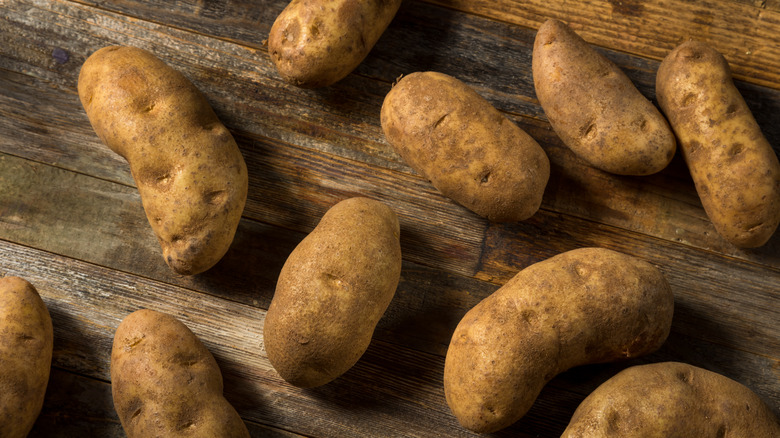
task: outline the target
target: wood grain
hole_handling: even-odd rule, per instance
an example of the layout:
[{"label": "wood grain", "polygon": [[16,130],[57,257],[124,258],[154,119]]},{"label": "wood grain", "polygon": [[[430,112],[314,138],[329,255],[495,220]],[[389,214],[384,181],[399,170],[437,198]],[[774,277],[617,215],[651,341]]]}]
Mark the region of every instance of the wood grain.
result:
[{"label": "wood grain", "polygon": [[555,18],[566,22],[587,41],[593,44],[647,58],[662,59],[676,46],[689,39],[702,40],[712,45],[728,59],[736,78],[780,90],[780,9],[777,2],[742,2],[731,0],[717,0],[702,2],[619,0],[594,0],[575,2],[534,0],[530,1],[511,0],[498,3],[485,0],[425,0],[460,11],[534,29],[538,28],[547,18]]},{"label": "wood grain", "polygon": [[[755,56],[724,51],[742,80],[737,84],[775,150],[780,152],[780,70],[778,2],[746,0],[675,2],[598,1],[550,2],[431,0],[407,1],[367,59],[346,80],[324,90],[301,90],[281,82],[268,58],[262,41],[287,0],[173,2],[125,0],[112,1],[0,0],[0,275],[21,275],[37,286],[52,313],[55,327],[55,368],[46,404],[33,436],[123,436],[110,401],[108,362],[114,330],[123,317],[141,306],[166,311],[182,319],[204,340],[223,370],[227,398],[237,407],[254,436],[474,436],[458,426],[444,402],[441,375],[449,337],[463,314],[526,266],[578,246],[602,246],[634,255],[658,265],[674,288],[676,307],[672,333],[661,351],[626,363],[578,367],[552,380],[526,418],[495,436],[559,436],[578,403],[600,383],[628,365],[674,359],[719,372],[751,387],[780,415],[780,313],[780,232],[758,250],[740,250],[720,239],[704,213],[685,165],[679,155],[666,170],[649,177],[618,177],[588,167],[558,141],[536,99],[530,65],[535,29],[547,15],[565,19],[626,72],[643,94],[653,101],[658,59],[686,36],[702,36],[721,47],[757,47]],[[146,47],[193,80],[237,139],[249,168],[251,193],[234,244],[218,266],[193,278],[178,276],[167,268],[148,224],[127,164],[98,141],[78,101],[76,83],[80,66],[89,54],[110,43]],[[262,352],[262,322],[284,259],[333,203],[354,195],[370,196],[390,204],[401,219],[404,261],[401,282],[366,354],[350,372],[323,388],[303,391],[285,384],[275,373]],[[384,140],[378,116],[384,96],[399,75],[421,70],[443,71],[465,81],[540,142],[553,164],[541,211],[526,222],[493,225],[440,195],[428,182],[412,171]]]},{"label": "wood grain", "polygon": [[[357,77],[334,92],[344,96],[360,96],[358,102],[331,102],[330,97],[292,89],[274,80],[257,78],[253,71],[260,61],[265,73],[273,75],[271,65],[266,58],[255,59],[236,45],[198,37],[190,44],[185,44],[186,33],[144,22],[132,21],[108,13],[100,20],[107,29],[131,25],[132,34],[154,35],[143,46],[156,51],[187,73],[207,94],[220,115],[233,130],[246,137],[239,142],[247,160],[257,160],[261,178],[290,170],[297,180],[296,162],[288,156],[270,164],[266,151],[288,143],[301,147],[300,154],[304,157],[312,151],[323,157],[324,163],[333,165],[322,178],[333,181],[346,163],[364,166],[359,174],[383,173],[382,184],[402,173],[418,179],[416,191],[425,190],[424,196],[437,196],[434,188],[412,173],[384,141],[378,122],[378,110],[387,84]],[[541,142],[553,162],[553,174],[542,208],[614,226],[777,267],[778,239],[758,251],[745,251],[732,246],[719,237],[705,215],[686,170],[679,160],[659,175],[647,178],[616,177],[590,168],[563,147],[546,122],[510,113],[515,120]],[[34,111],[42,111],[47,120],[67,120],[69,114],[81,121],[81,125],[72,122],[51,127],[30,125],[28,116],[12,114],[0,128],[0,132],[10,133],[2,150],[38,161],[54,159],[56,164],[80,172],[132,184],[126,165],[117,157],[111,157],[95,136],[90,137],[89,125],[77,100],[70,94],[75,92],[76,71],[70,67],[59,80],[65,94],[46,93],[40,97],[19,85],[21,81],[11,73],[12,92],[8,108],[25,98],[35,104]],[[31,18],[43,23],[66,20],[65,11],[73,16],[71,27],[84,27],[83,10],[56,5],[16,16],[22,29]],[[767,123],[774,107],[780,106],[780,92],[756,90],[754,103],[765,107],[763,123],[771,128],[767,133],[769,140],[780,145],[780,125]],[[315,207],[304,205],[273,205],[256,208],[288,215],[293,212],[314,213],[314,218],[332,203],[331,199]],[[448,208],[472,223],[453,224],[454,227],[484,228],[485,224],[460,207]],[[206,46],[218,59],[193,64],[188,54]],[[61,135],[63,141],[71,141],[86,150],[64,156],[57,148],[63,143],[50,138]],[[43,60],[28,59],[39,64],[19,66],[20,72],[33,70],[39,78],[47,75]],[[92,49],[81,47],[67,48],[70,53],[87,53],[110,42],[98,38]],[[254,195],[252,190],[248,211],[256,210],[252,200],[275,201],[279,196]],[[275,189],[283,184],[278,181],[263,181],[269,185],[253,182],[253,187]],[[236,71],[244,73],[242,82],[232,79],[229,74]],[[88,34],[108,31],[85,27]],[[314,181],[314,189],[320,191],[322,180]],[[115,43],[130,44],[138,41],[121,39]],[[301,126],[300,118],[310,118],[311,122]],[[526,75],[530,78],[530,63],[526,63]],[[476,27],[486,20],[470,22]],[[308,199],[281,198],[298,202]],[[294,226],[287,216],[285,226]],[[459,40],[473,35],[467,34],[453,39]],[[267,119],[262,117],[272,113],[277,114]],[[44,142],[38,141],[41,136],[49,138]],[[685,220],[670,221],[676,216]],[[25,44],[40,45],[46,41]],[[15,40],[9,47],[18,47]],[[266,82],[261,88],[258,79]],[[215,72],[204,75],[203,70]]]},{"label": "wood grain", "polygon": [[[332,436],[473,436],[458,427],[446,406],[441,385],[443,357],[418,351],[376,339],[355,367],[332,384],[311,390],[301,390],[284,383],[272,369],[262,349],[262,325],[264,310],[144,278],[54,255],[22,246],[0,242],[0,259],[4,260],[1,275],[22,275],[36,286],[50,310],[55,328],[54,366],[108,381],[108,362],[114,330],[124,316],[139,308],[148,308],[172,314],[190,327],[217,359],[225,380],[225,394],[245,419],[275,427],[294,426],[296,431],[305,435]],[[777,379],[777,359],[724,347],[718,343],[691,339],[685,334],[691,331],[685,324],[697,325],[697,311],[707,312],[706,307],[678,297],[673,333],[664,347],[652,356],[629,362],[635,364],[674,358],[724,373],[739,381],[746,381],[771,405],[777,406],[778,396],[771,391]],[[576,369],[552,380],[527,419],[495,436],[535,436],[526,430],[554,437],[578,403],[598,384],[630,363],[614,365],[592,366]],[[722,325],[701,327],[709,333],[723,330]],[[755,369],[768,370],[766,374],[756,373]]]}]

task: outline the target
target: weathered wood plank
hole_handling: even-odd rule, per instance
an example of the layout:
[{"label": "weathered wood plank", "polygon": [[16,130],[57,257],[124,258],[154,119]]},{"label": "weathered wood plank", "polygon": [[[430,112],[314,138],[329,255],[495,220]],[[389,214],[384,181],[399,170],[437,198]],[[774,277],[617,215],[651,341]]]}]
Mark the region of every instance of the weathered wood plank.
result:
[{"label": "weathered wood plank", "polygon": [[[662,59],[673,47],[689,38],[702,39],[712,44],[728,58],[740,79],[780,89],[780,30],[780,3],[776,1],[732,0],[709,1],[705,5],[694,2],[648,2],[636,0],[594,0],[574,2],[558,1],[523,1],[423,0],[464,13],[472,14],[537,30],[544,19],[553,17],[568,22],[589,41],[597,45],[647,58]],[[85,3],[151,21],[162,21],[184,28],[256,47],[267,37],[271,25],[288,1],[241,2],[178,4],[172,9],[168,4],[124,0],[107,4],[90,0]],[[418,9],[417,2],[407,2],[402,13],[415,13]],[[427,49],[428,57],[442,46]],[[447,22],[450,16],[440,14],[440,21]],[[402,27],[397,19],[391,27]],[[416,44],[428,45],[423,39]],[[461,56],[468,56],[468,52],[461,52]]]},{"label": "weathered wood plank", "polygon": [[[560,2],[472,2],[433,0],[407,2],[367,60],[347,79],[325,90],[305,91],[281,83],[260,41],[287,0],[185,2],[0,0],[0,275],[24,275],[40,289],[55,321],[55,391],[37,427],[38,436],[121,435],[107,392],[110,345],[116,325],[128,312],[144,306],[172,313],[192,327],[214,353],[225,375],[226,395],[246,419],[253,436],[289,436],[283,429],[307,436],[473,436],[458,426],[445,404],[441,384],[442,362],[452,330],[465,312],[526,265],[579,246],[605,246],[644,258],[663,269],[677,297],[671,337],[658,353],[628,363],[579,367],[553,380],[525,419],[496,436],[558,436],[579,402],[601,382],[630,364],[668,360],[688,362],[726,375],[750,386],[780,414],[780,330],[776,303],[780,301],[780,234],[758,251],[738,251],[720,240],[704,214],[680,157],[667,170],[648,178],[614,177],[587,167],[559,143],[535,99],[529,59],[540,16],[527,16],[529,10],[561,7]],[[74,87],[81,64],[92,51],[108,44],[130,44],[150,49],[193,80],[236,136],[250,168],[250,198],[234,244],[221,264],[196,277],[175,277],[162,261],[125,163],[98,142],[79,103]],[[401,284],[364,358],[342,378],[317,390],[298,390],[279,380],[262,352],[262,322],[283,260],[333,202],[359,193],[387,201],[401,215],[404,262]],[[407,167],[384,141],[377,116],[383,98],[397,75],[427,68],[461,77],[541,142],[554,164],[541,213],[519,224],[490,224],[447,200]],[[643,2],[642,16],[597,20],[597,6],[614,7],[625,15],[640,3],[587,0],[568,10],[588,39],[606,47],[647,49],[657,38],[660,51],[676,37],[656,21],[655,8],[679,5]],[[743,31],[732,42],[735,46],[756,37],[766,24],[777,31],[776,1],[718,0],[710,27],[714,41]],[[771,142],[780,150],[780,89],[766,79],[780,73],[775,69],[738,84]],[[658,55],[600,50],[621,66],[651,100]],[[756,29],[739,28],[751,17],[729,18],[735,29],[721,29],[718,16],[763,7]],[[779,62],[774,48],[741,63],[738,55],[726,54],[746,71]],[[645,40],[632,38],[650,30],[659,34]],[[678,6],[697,11],[703,1]],[[463,8],[484,8],[484,15]],[[674,27],[683,15],[668,20]]]},{"label": "weathered wood plank", "polygon": [[[692,301],[702,314],[689,324],[689,335],[770,356],[780,350],[780,330],[777,326],[773,303],[780,299],[780,272],[715,254],[695,251],[677,243],[661,241],[638,234],[627,234],[618,229],[544,211],[520,224],[489,226],[485,240],[470,252],[467,245],[450,260],[465,259],[462,265],[436,264],[435,255],[441,250],[428,248],[427,253],[410,250],[426,243],[414,231],[417,224],[406,203],[387,199],[400,214],[402,226],[402,247],[405,259],[403,280],[399,292],[378,332],[381,340],[397,343],[396,330],[416,348],[435,354],[443,354],[454,326],[466,311],[525,266],[568,250],[585,246],[603,246],[638,256],[660,266],[675,290],[681,303]],[[203,275],[188,277],[175,276],[160,258],[156,240],[149,229],[135,189],[10,156],[0,156],[0,238],[122,271],[129,272],[243,303],[268,308],[278,272],[287,255],[302,237],[301,233],[246,220],[240,225],[236,241],[224,260]],[[709,319],[730,321],[725,333],[695,330],[696,325]],[[350,192],[333,190],[328,194],[336,200],[348,196]],[[328,208],[323,205],[320,210],[304,216],[313,222]],[[445,272],[464,270],[462,278]],[[258,267],[247,272],[248,265]],[[483,283],[472,276],[494,284]]]},{"label": "weathered wood plank", "polygon": [[690,38],[706,41],[722,53],[728,59],[736,78],[780,90],[780,13],[774,3],[772,8],[735,2],[731,0],[716,0],[705,2],[619,0],[594,0],[573,2],[536,0],[528,1],[515,0],[496,2],[485,0],[423,0],[463,12],[536,29],[548,18],[556,18],[566,22],[585,39],[594,44],[648,58],[661,60],[676,46]]},{"label": "weathered wood plank", "polygon": [[[283,177],[297,177],[294,159],[313,153],[324,160],[324,172],[311,186],[311,181],[300,182],[317,191],[340,179],[341,166],[358,167],[349,185],[366,190],[383,190],[392,197],[390,188],[368,188],[361,180],[364,175],[380,174],[382,185],[396,177],[410,182],[438,202],[428,207],[431,211],[443,205],[434,189],[411,172],[383,140],[376,116],[387,84],[356,76],[333,90],[321,93],[302,91],[275,82],[271,66],[266,66],[259,78],[253,71],[266,59],[254,59],[252,54],[233,44],[197,36],[151,23],[139,22],[102,12],[94,15],[68,4],[39,2],[32,12],[10,14],[9,26],[17,26],[19,31],[9,33],[12,60],[5,62],[11,70],[0,70],[7,91],[1,96],[5,118],[0,118],[1,150],[20,156],[132,185],[126,165],[97,141],[74,93],[77,67],[50,70],[51,54],[36,58],[28,53],[46,42],[42,38],[65,41],[66,37],[50,35],[61,27],[45,28],[45,23],[70,20],[68,28],[82,28],[85,35],[72,40],[74,47],[67,47],[75,64],[96,48],[110,43],[111,29],[125,27],[128,31],[118,35],[119,43],[137,43],[136,34],[155,35],[141,42],[160,53],[196,80],[237,134],[246,157],[260,166],[247,209],[254,219],[271,220],[262,216],[270,211],[309,213],[321,210],[330,200],[319,200],[319,207],[305,204],[311,196],[282,200],[283,205],[264,206],[268,191],[286,184],[278,179],[268,187],[265,173]],[[731,246],[716,234],[699,203],[687,172],[680,160],[659,175],[645,178],[616,177],[588,167],[563,147],[545,122],[511,113],[514,119],[540,141],[553,162],[553,175],[542,208],[602,223],[772,266],[780,266],[777,238],[763,249],[746,251]],[[491,70],[482,83],[477,70],[466,70],[468,79],[499,106],[511,112],[515,103],[530,105],[511,93],[523,89],[529,94],[529,80],[521,81],[524,85],[511,85],[512,68],[501,70],[500,46],[526,47],[532,40],[526,31],[471,17],[469,22],[455,27],[451,46],[463,53],[471,36],[479,36],[480,52],[490,54]],[[759,107],[763,121],[780,141],[780,125],[768,122],[780,107],[780,92],[750,86],[745,89]],[[460,214],[464,219],[453,218],[444,240],[464,228],[481,229],[485,224],[463,209],[448,205],[447,210]],[[645,83],[652,82],[655,66],[636,68],[636,77]],[[513,29],[512,37],[490,46],[490,37],[502,30]],[[277,224],[308,231],[288,215]],[[42,22],[43,32],[27,32],[28,21]],[[207,46],[213,59],[189,56]],[[427,6],[427,22],[432,22],[433,7]],[[23,103],[33,106],[31,111],[22,111]],[[455,61],[440,66],[454,69]],[[283,156],[267,155],[272,154],[284,149]],[[31,113],[41,115],[40,119],[27,116]],[[497,84],[495,91],[484,84]],[[287,143],[301,147],[288,149]]]},{"label": "weathered wood plank", "polygon": [[[85,437],[118,438],[126,437],[113,406],[110,382],[103,381],[79,375],[57,368],[52,369],[43,408],[28,438],[62,438]],[[245,422],[251,436],[257,438],[292,438],[301,436],[293,433],[249,422]]]},{"label": "weathered wood plank", "polygon": [[[114,330],[124,316],[138,308],[150,308],[173,314],[187,324],[204,342],[217,359],[225,378],[226,396],[247,420],[279,428],[292,428],[299,433],[318,436],[471,436],[458,426],[446,407],[440,382],[444,358],[376,340],[354,368],[331,384],[313,390],[300,390],[283,383],[272,369],[262,349],[263,310],[143,278],[60,257],[52,254],[0,241],[0,275],[22,275],[37,287],[52,314],[55,330],[54,366],[95,378],[107,380],[110,350]],[[747,383],[769,403],[779,407],[777,359],[690,338],[679,323],[700,310],[692,303],[676,315],[675,326],[667,344],[658,352],[641,360],[613,365],[590,366],[570,371],[552,381],[529,416],[497,436],[555,436],[565,424],[578,403],[597,385],[620,369],[632,364],[663,360],[680,360],[715,370]],[[711,322],[706,330],[721,330],[717,323]]]}]

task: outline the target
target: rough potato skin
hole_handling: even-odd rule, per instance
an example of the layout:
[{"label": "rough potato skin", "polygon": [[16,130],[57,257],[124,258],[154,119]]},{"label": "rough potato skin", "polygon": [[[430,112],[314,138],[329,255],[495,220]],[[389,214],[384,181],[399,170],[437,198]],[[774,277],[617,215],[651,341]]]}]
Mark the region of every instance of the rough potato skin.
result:
[{"label": "rough potato skin", "polygon": [[720,53],[702,42],[687,41],[670,52],[660,65],[656,80],[656,91],[660,106],[668,118],[679,140],[682,152],[705,210],[719,234],[735,246],[749,248],[761,246],[769,240],[780,222],[780,162],[733,82],[728,63]]},{"label": "rough potato skin", "polygon": [[530,266],[520,272],[501,288],[482,301],[465,315],[455,330],[445,360],[444,387],[447,404],[463,426],[476,432],[489,433],[506,427],[520,419],[531,407],[544,385],[559,373],[578,365],[613,361],[647,354],[659,348],[669,334],[673,311],[673,295],[663,275],[652,265],[627,255],[601,248],[583,248],[567,252]]},{"label": "rough potato skin", "polygon": [[0,438],[25,438],[32,428],[41,410],[50,374],[53,346],[53,331],[51,319],[46,306],[33,286],[25,280],[18,277],[5,277],[0,280]]},{"label": "rough potato skin", "polygon": [[246,427],[236,411],[223,396],[223,385],[221,373],[212,355],[194,334],[182,323],[172,316],[151,310],[143,309],[133,312],[124,319],[116,330],[111,356],[111,373],[113,401],[122,425],[129,438],[168,437],[225,437],[250,437]]},{"label": "rough potato skin", "polygon": [[167,264],[179,274],[190,275],[202,272],[216,264],[228,250],[242,214],[247,195],[248,179],[245,162],[231,134],[218,119],[204,97],[189,80],[147,51],[131,47],[110,46],[98,50],[89,57],[81,68],[78,84],[79,96],[95,132],[107,146],[127,160],[139,191],[148,220],[159,241]]},{"label": "rough potato skin", "polygon": [[264,344],[270,362],[284,380],[298,387],[315,387],[329,382],[341,375],[353,366],[367,349],[376,325],[392,299],[400,278],[401,266],[400,231],[398,219],[393,211],[383,203],[365,198],[351,198],[338,203],[325,214],[318,225],[291,253],[280,272],[275,294],[267,312],[264,328]]},{"label": "rough potato skin", "polygon": [[550,164],[545,152],[533,138],[505,117],[492,105],[464,83],[450,76],[435,72],[416,72],[402,78],[386,96],[381,111],[381,123],[386,139],[413,169],[428,179],[443,194],[481,216],[496,222],[510,222],[523,220],[532,216],[539,208],[550,173]]},{"label": "rough potato skin", "polygon": [[575,412],[561,438],[606,438],[610,437],[637,438],[686,438],[690,437],[713,438],[734,437],[767,438],[780,437],[780,421],[754,392],[738,382],[716,373],[687,364],[675,362],[666,362],[632,367],[619,373],[601,385],[582,402]]},{"label": "rough potato skin", "polygon": [[268,40],[269,54],[282,78],[288,82],[303,88],[316,88],[330,85],[342,79],[357,67],[368,54],[392,20],[401,4],[401,0],[292,0],[276,19],[271,29]]},{"label": "rough potato skin", "polygon": [[638,91],[629,78],[613,63],[595,50],[564,23],[550,18],[541,26],[535,39],[532,62],[532,71],[537,97],[557,135],[578,156],[596,168],[619,175],[648,175],[664,169],[673,158],[676,148],[676,140],[666,120],[656,107]]}]

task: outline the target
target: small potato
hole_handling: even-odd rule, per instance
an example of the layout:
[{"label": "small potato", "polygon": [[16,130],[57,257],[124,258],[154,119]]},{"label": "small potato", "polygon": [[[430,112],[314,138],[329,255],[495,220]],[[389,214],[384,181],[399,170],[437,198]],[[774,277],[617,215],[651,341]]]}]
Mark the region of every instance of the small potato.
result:
[{"label": "small potato", "polygon": [[749,248],[761,246],[767,242],[780,223],[780,162],[733,82],[727,61],[716,50],[701,42],[687,41],[670,52],[659,67],[656,80],[656,90],[660,106],[667,116],[680,142],[682,152],[705,210],[719,234],[735,246]]},{"label": "small potato", "polygon": [[0,438],[25,438],[32,428],[41,410],[50,374],[53,346],[53,332],[51,319],[46,306],[33,286],[23,279],[16,277],[5,277],[0,280]]},{"label": "small potato", "polygon": [[533,49],[532,70],[537,97],[557,135],[578,156],[596,168],[619,175],[648,175],[664,169],[672,159],[676,148],[675,138],[666,120],[656,107],[638,91],[629,78],[612,62],[596,51],[564,23],[550,18],[538,30]]},{"label": "small potato", "polygon": [[338,203],[325,214],[318,225],[291,253],[281,270],[275,293],[266,316],[264,330],[264,342],[268,359],[283,379],[298,387],[313,387],[325,384],[343,374],[355,364],[369,346],[375,327],[391,301],[400,279],[401,266],[400,231],[398,219],[393,211],[383,203],[365,198],[351,198]]},{"label": "small potato", "polygon": [[404,77],[387,94],[381,110],[381,123],[386,139],[412,168],[426,178],[443,194],[483,217],[496,222],[509,222],[527,219],[539,209],[550,172],[550,164],[545,152],[533,138],[505,117],[487,101],[465,84],[451,76],[434,72],[417,72]]},{"label": "small potato", "polygon": [[531,407],[544,385],[559,373],[578,365],[608,362],[647,354],[659,348],[670,333],[674,302],[671,290],[661,272],[648,263],[614,251],[598,248],[583,248],[567,252],[530,266],[520,272],[507,283],[468,312],[459,323],[452,337],[445,361],[444,387],[447,404],[463,426],[479,433],[494,432],[519,420]]},{"label": "small potato", "polygon": [[211,354],[195,335],[182,323],[172,316],[155,311],[143,309],[128,315],[116,329],[111,356],[111,373],[113,401],[123,428],[129,438],[164,437],[196,437],[200,438],[225,437],[249,437],[248,431],[239,415],[223,396],[222,376],[216,362]]},{"label": "small potato", "polygon": [[601,385],[582,402],[575,412],[561,438],[603,438],[690,437],[713,438],[735,437],[754,438],[780,438],[780,421],[754,392],[741,384],[722,375],[683,363],[667,362],[631,367],[619,373]]},{"label": "small potato", "polygon": [[342,79],[355,69],[368,54],[392,20],[400,6],[402,0],[292,0],[276,19],[271,29],[268,41],[269,54],[282,78],[290,83],[303,88],[316,88],[330,85]]},{"label": "small potato", "polygon": [[166,262],[178,274],[191,275],[207,270],[219,261],[232,243],[247,198],[248,178],[245,162],[232,136],[216,116],[204,97],[189,80],[147,51],[130,47],[111,46],[100,49],[91,55],[81,68],[78,84],[79,96],[94,129],[104,143],[127,160],[139,191],[148,220],[161,245]]}]

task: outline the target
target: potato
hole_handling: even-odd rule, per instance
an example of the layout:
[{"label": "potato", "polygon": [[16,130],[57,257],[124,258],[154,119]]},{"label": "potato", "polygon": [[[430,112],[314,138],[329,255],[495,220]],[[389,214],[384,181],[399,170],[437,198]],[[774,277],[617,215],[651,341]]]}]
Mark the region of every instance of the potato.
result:
[{"label": "potato", "polygon": [[25,280],[17,277],[5,277],[0,280],[0,438],[25,438],[32,428],[42,408],[50,372],[53,347],[53,332],[51,319],[46,306],[33,286]]},{"label": "potato", "polygon": [[357,67],[368,54],[392,20],[400,6],[402,0],[292,0],[276,19],[271,29],[268,41],[269,54],[282,78],[288,82],[303,88],[316,88],[330,85],[342,79]]},{"label": "potato", "polygon": [[574,366],[636,357],[657,350],[669,334],[673,311],[673,295],[663,275],[652,265],[627,255],[601,248],[581,248],[564,253],[525,268],[502,287],[468,312],[459,323],[452,337],[445,361],[444,387],[447,404],[463,426],[479,433],[493,432],[510,425],[525,415],[546,383],[558,374]]},{"label": "potato", "polygon": [[619,373],[601,385],[582,402],[575,412],[561,438],[654,437],[700,437],[704,438],[743,437],[760,438],[780,437],[780,422],[758,396],[742,384],[716,373],[684,363],[666,362],[632,367]]},{"label": "potato", "polygon": [[564,144],[582,159],[599,169],[619,175],[648,175],[664,169],[673,157],[676,147],[675,138],[666,120],[656,107],[641,94],[626,75],[612,62],[596,51],[564,23],[550,18],[541,26],[535,39],[532,61],[532,71],[537,97],[551,125]]},{"label": "potato", "polygon": [[164,259],[173,270],[182,275],[196,274],[210,268],[220,260],[231,244],[245,205],[248,185],[247,169],[242,156],[232,136],[218,119],[202,94],[182,75],[148,52],[137,48],[113,46],[100,49],[89,57],[81,68],[78,83],[79,96],[94,129],[104,143],[127,160],[139,191],[148,220],[162,247]]},{"label": "potato", "polygon": [[450,76],[435,72],[417,72],[404,77],[387,94],[381,110],[381,123],[386,139],[412,168],[430,181],[443,194],[483,217],[496,222],[507,222],[523,220],[532,216],[539,208],[549,176],[550,164],[544,151],[533,138],[505,117],[487,101],[465,84]]},{"label": "potato", "polygon": [[298,387],[315,387],[329,382],[341,375],[355,364],[368,347],[376,325],[391,301],[399,281],[401,268],[400,229],[396,214],[384,203],[366,198],[351,198],[338,203],[325,214],[315,229],[295,248],[286,261],[280,273],[275,293],[266,316],[264,328],[264,343],[269,361],[284,380]]},{"label": "potato", "polygon": [[113,401],[122,426],[129,438],[140,437],[250,437],[246,427],[236,411],[223,396],[223,385],[221,373],[214,358],[196,336],[182,323],[172,316],[151,310],[141,309],[127,316],[118,327],[115,334],[111,356],[111,373]]},{"label": "potato", "polygon": [[668,118],[679,140],[682,152],[705,210],[719,234],[735,246],[749,248],[761,246],[769,240],[780,222],[780,162],[733,82],[727,61],[716,50],[701,42],[689,41],[675,48],[661,63],[656,77],[656,90],[660,106]]}]

